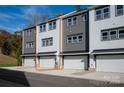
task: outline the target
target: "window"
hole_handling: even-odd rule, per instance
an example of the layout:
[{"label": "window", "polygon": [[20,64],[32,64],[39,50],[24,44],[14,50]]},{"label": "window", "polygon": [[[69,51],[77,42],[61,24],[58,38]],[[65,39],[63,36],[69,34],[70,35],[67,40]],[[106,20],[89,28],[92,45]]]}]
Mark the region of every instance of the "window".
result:
[{"label": "window", "polygon": [[42,39],[42,47],[51,46],[53,45],[53,38],[51,37],[52,38],[48,38]]},{"label": "window", "polygon": [[108,31],[104,32],[102,32],[101,35],[101,40],[103,40],[104,41],[109,39],[108,35]]},{"label": "window", "polygon": [[105,7],[98,9],[95,10],[95,18],[96,20],[100,20],[105,19],[110,17],[110,6],[106,6],[108,7]]},{"label": "window", "polygon": [[118,30],[119,32],[119,37],[120,39],[124,38],[124,29],[120,29]]},{"label": "window", "polygon": [[124,39],[124,27],[120,27],[122,28],[116,28],[103,31],[101,31],[101,40],[104,41],[113,40]]},{"label": "window", "polygon": [[50,22],[49,25],[49,30],[57,29],[56,28],[56,21],[52,22]]},{"label": "window", "polygon": [[96,20],[98,20],[102,19],[102,10],[96,10]]},{"label": "window", "polygon": [[25,30],[25,34],[26,36],[30,36],[34,33],[36,29],[34,28],[30,29]]},{"label": "window", "polygon": [[73,17],[71,17],[67,19],[67,26],[70,26],[78,24],[77,23],[77,17],[75,16]]},{"label": "window", "polygon": [[72,43],[72,37],[67,37],[67,43]]},{"label": "window", "polygon": [[40,32],[45,32],[46,30],[46,24],[44,24],[40,26]]},{"label": "window", "polygon": [[74,35],[72,41],[73,43],[77,43],[77,37],[78,36]]},{"label": "window", "polygon": [[75,25],[77,21],[77,18],[75,17],[73,17],[73,25]]},{"label": "window", "polygon": [[32,41],[30,42],[26,42],[26,48],[34,48],[34,42]]},{"label": "window", "polygon": [[85,21],[87,21],[87,14],[83,14],[82,16],[82,20]]},{"label": "window", "polygon": [[67,38],[67,44],[75,43],[79,43],[83,41],[83,34],[77,34],[73,35],[68,35]]},{"label": "window", "polygon": [[117,16],[122,15],[124,14],[124,6],[122,5],[117,5],[116,8],[116,14]]},{"label": "window", "polygon": [[110,17],[110,8],[109,7],[105,7],[103,10],[103,18],[105,19]]},{"label": "window", "polygon": [[83,36],[81,35],[78,36],[78,41],[81,42],[82,42],[83,38]]},{"label": "window", "polygon": [[117,39],[117,31],[116,30],[112,30],[111,32],[110,30],[110,40],[114,40]]},{"label": "window", "polygon": [[72,20],[73,19],[69,18],[67,24],[68,22],[68,26],[71,26],[72,24]]}]

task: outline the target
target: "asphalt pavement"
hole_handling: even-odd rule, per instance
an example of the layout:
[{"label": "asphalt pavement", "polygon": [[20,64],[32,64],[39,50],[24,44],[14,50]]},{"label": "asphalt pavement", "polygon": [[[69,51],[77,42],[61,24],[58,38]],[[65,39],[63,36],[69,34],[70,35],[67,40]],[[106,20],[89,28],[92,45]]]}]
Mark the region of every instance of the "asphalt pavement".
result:
[{"label": "asphalt pavement", "polygon": [[1,68],[0,71],[0,87],[124,87],[124,84],[107,82],[93,80],[85,79],[74,78],[68,77],[59,76],[49,75],[44,74],[32,73],[20,71],[16,71],[4,69]]}]

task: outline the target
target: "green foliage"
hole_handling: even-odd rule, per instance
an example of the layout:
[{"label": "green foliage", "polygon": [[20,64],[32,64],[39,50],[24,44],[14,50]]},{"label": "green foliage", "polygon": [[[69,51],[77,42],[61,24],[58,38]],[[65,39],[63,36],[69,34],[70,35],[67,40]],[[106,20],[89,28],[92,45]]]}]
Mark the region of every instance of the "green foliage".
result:
[{"label": "green foliage", "polygon": [[3,43],[2,49],[2,53],[5,55],[10,55],[12,51],[12,47],[10,42],[6,41]]},{"label": "green foliage", "polygon": [[21,57],[22,43],[22,37],[21,36],[17,36],[10,34],[9,36],[5,38],[1,37],[0,38],[1,40],[0,41],[2,48],[3,49],[1,49],[3,54],[6,55],[11,56],[14,52],[15,56],[13,56],[17,59],[18,65],[21,65],[21,59],[20,55]]}]

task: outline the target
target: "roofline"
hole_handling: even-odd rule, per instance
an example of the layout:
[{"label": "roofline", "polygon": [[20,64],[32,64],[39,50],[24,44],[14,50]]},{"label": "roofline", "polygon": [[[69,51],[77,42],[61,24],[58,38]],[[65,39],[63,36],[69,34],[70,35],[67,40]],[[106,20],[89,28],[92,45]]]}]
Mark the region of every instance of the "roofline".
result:
[{"label": "roofline", "polygon": [[96,5],[94,6],[89,7],[86,9],[90,10],[93,10],[100,7],[105,6],[107,5]]},{"label": "roofline", "polygon": [[77,15],[81,13],[84,13],[88,11],[88,9],[84,9],[83,11],[83,9],[79,11],[74,11],[67,14],[63,15],[63,18],[68,18],[68,17]]}]

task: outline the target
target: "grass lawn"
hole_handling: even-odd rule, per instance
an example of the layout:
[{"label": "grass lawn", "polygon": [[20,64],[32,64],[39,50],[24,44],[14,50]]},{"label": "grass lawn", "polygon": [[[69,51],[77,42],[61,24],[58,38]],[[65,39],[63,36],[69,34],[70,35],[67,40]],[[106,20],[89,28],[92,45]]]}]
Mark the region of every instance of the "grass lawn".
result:
[{"label": "grass lawn", "polygon": [[13,66],[17,66],[17,60],[15,58],[1,54],[0,55],[0,67],[4,67]]}]

